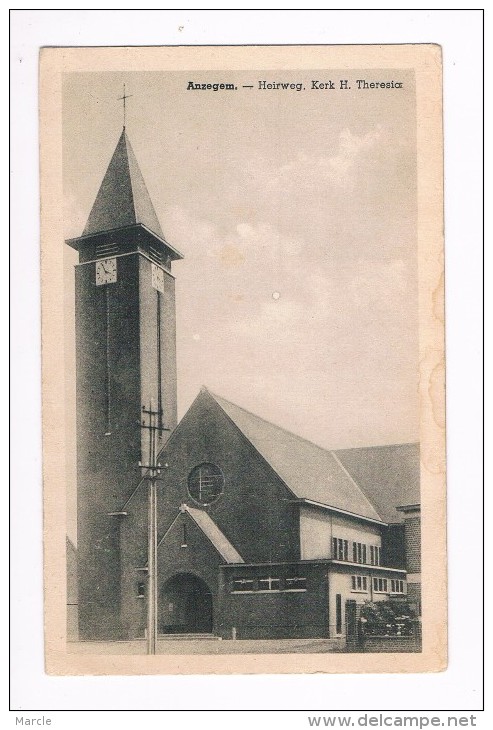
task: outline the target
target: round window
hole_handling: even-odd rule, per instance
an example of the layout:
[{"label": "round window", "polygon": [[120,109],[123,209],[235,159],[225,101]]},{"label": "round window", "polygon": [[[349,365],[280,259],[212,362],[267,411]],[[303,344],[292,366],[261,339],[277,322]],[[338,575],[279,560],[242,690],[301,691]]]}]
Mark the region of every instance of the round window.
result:
[{"label": "round window", "polygon": [[214,464],[208,463],[203,463],[193,468],[188,477],[188,490],[191,497],[201,504],[208,505],[215,501],[223,492],[224,482],[224,477],[220,468]]}]

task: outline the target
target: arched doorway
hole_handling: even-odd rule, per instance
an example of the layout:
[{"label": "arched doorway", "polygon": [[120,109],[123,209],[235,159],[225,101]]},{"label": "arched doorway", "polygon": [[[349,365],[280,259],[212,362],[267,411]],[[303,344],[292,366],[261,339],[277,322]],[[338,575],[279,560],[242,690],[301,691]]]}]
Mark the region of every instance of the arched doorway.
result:
[{"label": "arched doorway", "polygon": [[161,591],[160,598],[159,624],[158,629],[159,633],[168,634],[191,633],[213,633],[213,617],[212,594],[206,583],[195,575],[184,573],[173,576],[165,583]]}]

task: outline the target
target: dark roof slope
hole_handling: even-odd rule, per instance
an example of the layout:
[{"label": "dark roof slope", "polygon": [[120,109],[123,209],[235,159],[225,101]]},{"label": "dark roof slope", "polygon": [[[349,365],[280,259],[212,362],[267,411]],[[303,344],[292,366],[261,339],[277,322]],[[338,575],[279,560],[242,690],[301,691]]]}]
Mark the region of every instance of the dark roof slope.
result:
[{"label": "dark roof slope", "polygon": [[123,130],[108,167],[91,210],[83,235],[87,236],[115,229],[137,224],[143,224],[160,238],[164,238],[161,228],[136,158],[125,130]]},{"label": "dark roof slope", "polygon": [[186,504],[182,504],[177,515],[161,538],[158,543],[158,551],[166,538],[171,531],[182,513],[188,514],[190,518],[199,528],[212,544],[218,553],[226,563],[243,563],[244,561],[242,557],[213,520],[209,514],[202,510],[190,506]]},{"label": "dark roof slope", "polygon": [[296,498],[311,500],[331,507],[373,520],[382,521],[376,509],[362,490],[346,470],[335,453],[324,449],[271,423],[208,391],[210,395],[280,477]]},{"label": "dark roof slope", "polygon": [[243,559],[236,549],[226,537],[212,519],[209,514],[202,510],[186,505],[182,508],[187,512],[210,541],[221,556],[227,563],[244,563]]},{"label": "dark roof slope", "polygon": [[384,521],[391,523],[402,522],[403,514],[397,511],[396,507],[408,505],[420,504],[420,466],[419,443],[413,443],[340,450],[335,452],[342,463],[369,499],[375,506]]}]

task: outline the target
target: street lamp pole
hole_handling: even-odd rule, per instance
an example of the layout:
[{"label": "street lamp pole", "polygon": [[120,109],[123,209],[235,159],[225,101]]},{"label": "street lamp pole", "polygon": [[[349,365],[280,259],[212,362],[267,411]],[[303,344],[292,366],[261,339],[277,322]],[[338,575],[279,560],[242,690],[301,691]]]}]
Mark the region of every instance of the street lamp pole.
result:
[{"label": "street lamp pole", "polygon": [[157,444],[158,432],[169,429],[163,429],[161,424],[162,414],[159,410],[154,410],[152,399],[149,408],[142,406],[142,422],[141,427],[149,431],[149,453],[148,464],[143,464],[139,461],[139,466],[147,471],[148,487],[148,575],[147,608],[147,654],[152,655],[156,654],[157,626],[157,483],[160,470],[157,460]]}]

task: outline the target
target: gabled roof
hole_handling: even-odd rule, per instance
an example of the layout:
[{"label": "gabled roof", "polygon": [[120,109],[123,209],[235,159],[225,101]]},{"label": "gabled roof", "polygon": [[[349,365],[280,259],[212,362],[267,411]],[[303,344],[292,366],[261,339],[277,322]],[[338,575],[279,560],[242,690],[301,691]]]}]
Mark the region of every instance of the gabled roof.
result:
[{"label": "gabled roof", "polygon": [[182,505],[182,509],[188,513],[193,520],[210,541],[226,563],[243,563],[244,561],[241,556],[212,519],[209,514],[204,511],[186,505]]},{"label": "gabled roof", "polygon": [[389,523],[403,522],[403,514],[396,510],[399,506],[420,505],[420,454],[419,443],[412,443],[341,450],[335,452],[342,463],[377,509],[383,520]]},{"label": "gabled roof", "polygon": [[124,128],[120,137],[100,187],[82,235],[86,236],[141,223],[160,237],[164,238],[161,228],[136,158]]},{"label": "gabled roof", "polygon": [[295,498],[308,500],[372,520],[383,521],[375,508],[363,491],[343,466],[335,453],[322,448],[271,423],[218,396],[207,391],[208,393],[278,475],[293,494]]}]

